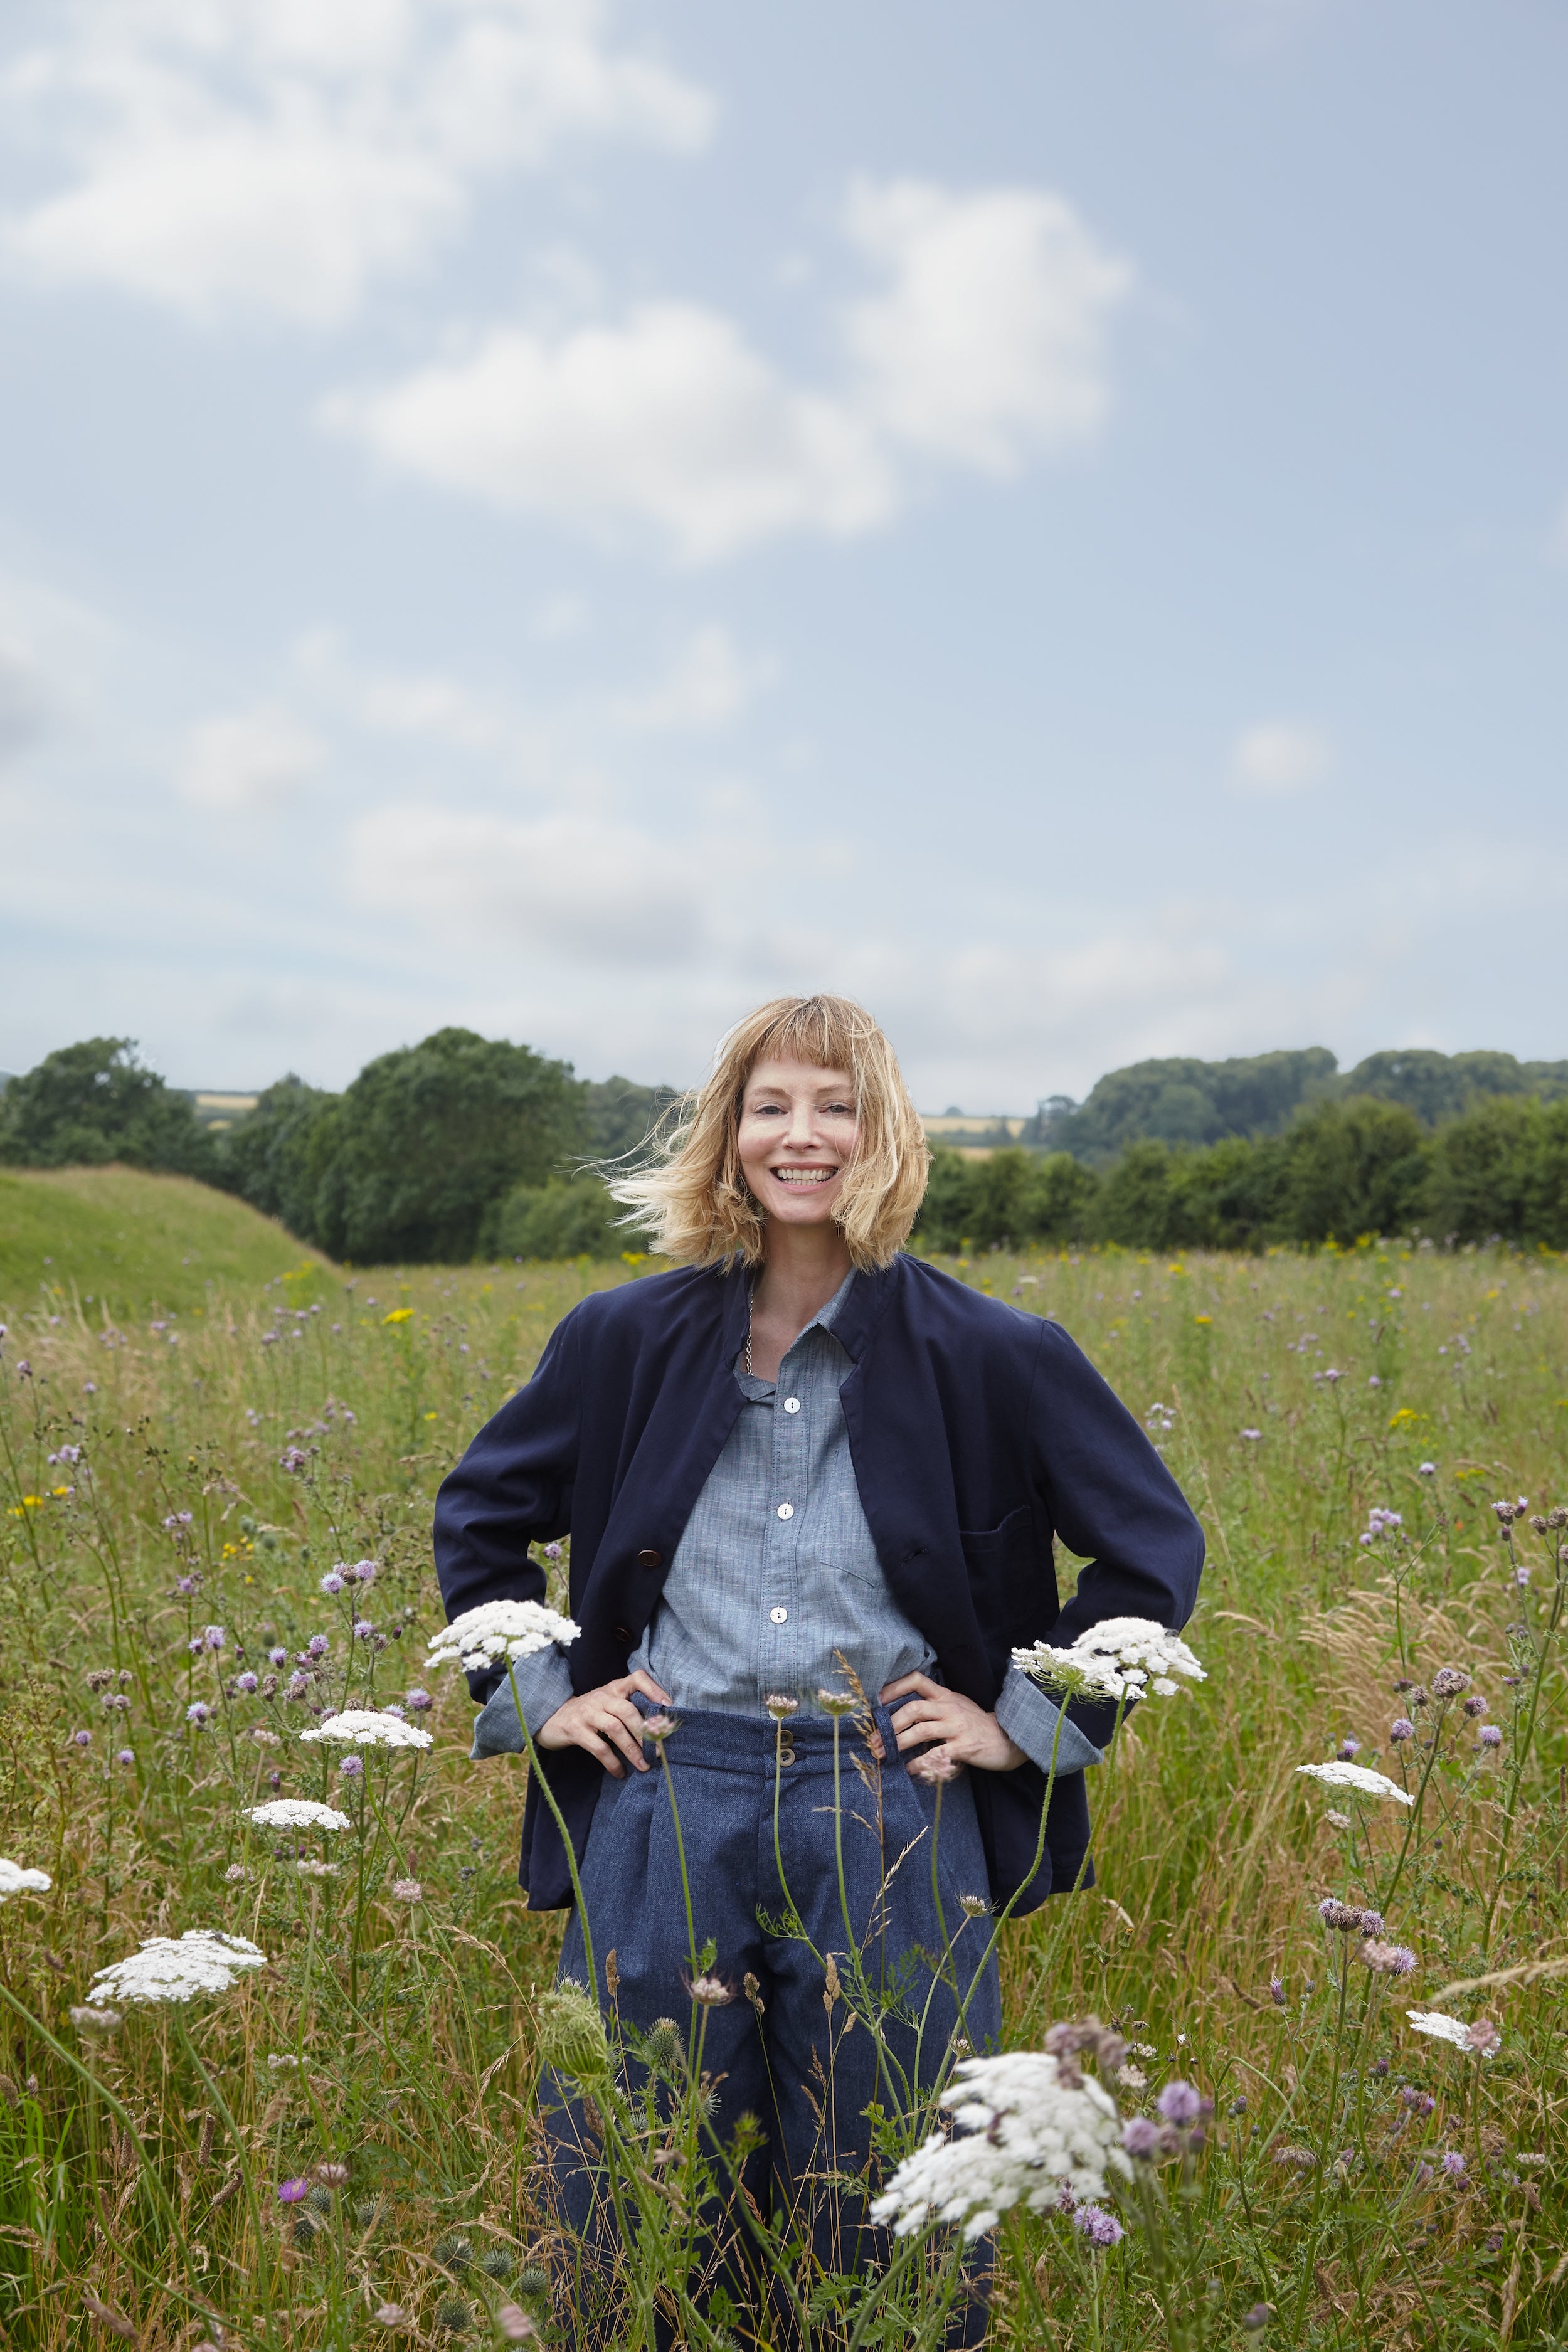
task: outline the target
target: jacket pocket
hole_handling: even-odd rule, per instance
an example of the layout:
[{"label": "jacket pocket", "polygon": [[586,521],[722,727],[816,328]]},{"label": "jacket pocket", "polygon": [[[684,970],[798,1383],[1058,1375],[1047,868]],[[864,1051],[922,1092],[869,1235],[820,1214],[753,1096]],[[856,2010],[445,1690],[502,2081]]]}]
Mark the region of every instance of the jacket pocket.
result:
[{"label": "jacket pocket", "polygon": [[1026,1504],[1007,1516],[994,1529],[960,1531],[960,1540],[976,1606],[988,1629],[999,1631],[1023,1612],[1032,1619],[1038,1614],[1042,1594],[1042,1563],[1032,1509]]}]

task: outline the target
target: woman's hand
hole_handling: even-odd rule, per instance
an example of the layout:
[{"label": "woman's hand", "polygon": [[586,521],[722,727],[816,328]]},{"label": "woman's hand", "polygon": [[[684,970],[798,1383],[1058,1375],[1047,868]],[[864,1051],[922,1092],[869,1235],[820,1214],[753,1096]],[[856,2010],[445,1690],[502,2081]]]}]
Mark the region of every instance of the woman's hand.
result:
[{"label": "woman's hand", "polygon": [[[917,1672],[887,1685],[878,1695],[881,1704],[896,1711],[897,1745],[900,1755],[914,1749],[928,1749],[908,1768],[918,1773],[927,1762],[944,1757],[948,1761],[994,1771],[1015,1770],[1026,1760],[1025,1753],[1005,1732],[994,1716],[967,1698]],[[908,1705],[899,1706],[900,1698],[914,1693]]]},{"label": "woman's hand", "polygon": [[613,1777],[625,1778],[622,1756],[639,1772],[649,1769],[641,1738],[644,1717],[631,1702],[631,1693],[639,1692],[664,1706],[669,1705],[668,1696],[645,1670],[641,1669],[571,1699],[548,1718],[536,1736],[536,1746],[547,1751],[578,1746],[595,1757]]}]

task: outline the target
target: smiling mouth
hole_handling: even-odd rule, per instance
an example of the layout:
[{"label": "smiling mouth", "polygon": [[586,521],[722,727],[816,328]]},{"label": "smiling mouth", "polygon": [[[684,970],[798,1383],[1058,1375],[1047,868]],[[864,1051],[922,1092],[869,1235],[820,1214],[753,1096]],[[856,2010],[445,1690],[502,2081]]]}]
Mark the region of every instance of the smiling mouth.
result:
[{"label": "smiling mouth", "polygon": [[818,1187],[831,1181],[840,1172],[836,1169],[784,1167],[772,1169],[769,1173],[778,1181],[793,1188],[808,1189]]}]

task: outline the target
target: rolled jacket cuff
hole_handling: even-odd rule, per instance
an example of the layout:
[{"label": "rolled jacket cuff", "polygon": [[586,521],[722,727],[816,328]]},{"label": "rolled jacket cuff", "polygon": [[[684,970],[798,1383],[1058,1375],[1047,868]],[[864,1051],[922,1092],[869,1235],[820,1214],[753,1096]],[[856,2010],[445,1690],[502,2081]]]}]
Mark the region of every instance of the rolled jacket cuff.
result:
[{"label": "rolled jacket cuff", "polygon": [[1049,1775],[1053,1769],[1058,1780],[1103,1761],[1103,1753],[1047,1696],[1029,1677],[1015,1665],[1010,1666],[994,1713],[1002,1728],[1037,1766]]},{"label": "rolled jacket cuff", "polygon": [[[554,1644],[515,1662],[510,1677],[504,1677],[475,1718],[471,1759],[525,1751],[523,1722],[533,1738],[554,1713],[574,1696],[569,1667],[563,1653]],[[521,1703],[522,1721],[519,1717],[517,1701]],[[515,1678],[517,1699],[513,1696],[512,1679]]]}]

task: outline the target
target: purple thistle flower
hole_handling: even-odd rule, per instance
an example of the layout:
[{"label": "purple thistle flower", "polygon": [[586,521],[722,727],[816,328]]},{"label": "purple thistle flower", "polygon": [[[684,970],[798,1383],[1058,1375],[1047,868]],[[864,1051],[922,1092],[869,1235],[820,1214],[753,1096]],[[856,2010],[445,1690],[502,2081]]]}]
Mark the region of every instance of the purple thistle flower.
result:
[{"label": "purple thistle flower", "polygon": [[115,1760],[117,1764],[128,1767],[133,1765],[135,1760],[134,1752],[129,1748],[123,1748],[116,1753]]},{"label": "purple thistle flower", "polygon": [[1461,2151],[1448,2150],[1444,2153],[1441,2161],[1443,2170],[1449,2178],[1461,2180],[1467,2176],[1467,2159]]},{"label": "purple thistle flower", "polygon": [[1446,1666],[1438,1670],[1434,1677],[1431,1688],[1434,1698],[1439,1701],[1445,1701],[1458,1696],[1468,1687],[1471,1678],[1467,1673],[1456,1668]]},{"label": "purple thistle flower", "polygon": [[1413,2179],[1415,2186],[1424,2187],[1429,2184],[1435,2177],[1432,2166],[1424,2160],[1415,2165]]},{"label": "purple thistle flower", "polygon": [[193,1525],[193,1514],[188,1511],[181,1511],[166,1516],[163,1523],[165,1529],[172,1532],[176,1532]]},{"label": "purple thistle flower", "polygon": [[205,1726],[211,1717],[211,1709],[205,1702],[198,1700],[188,1706],[185,1712],[185,1719],[199,1727]]},{"label": "purple thistle flower", "polygon": [[1363,1907],[1359,1916],[1360,1929],[1363,1936],[1377,1937],[1383,1934],[1385,1924],[1382,1914],[1374,1909]]},{"label": "purple thistle flower", "polygon": [[1116,2244],[1124,2234],[1122,2225],[1115,2217],[1101,2208],[1092,2205],[1079,2205],[1073,2213],[1073,2223],[1095,2246],[1107,2247]]},{"label": "purple thistle flower", "polygon": [[1500,1727],[1490,1724],[1481,1726],[1479,1735],[1479,1744],[1481,1748],[1495,1749],[1502,1745],[1503,1734]]},{"label": "purple thistle flower", "polygon": [[1269,1996],[1276,2006],[1284,2006],[1286,1999],[1286,1992],[1283,1981],[1279,1976],[1273,1976],[1269,1981]]},{"label": "purple thistle flower", "polygon": [[373,1638],[375,1631],[374,1624],[363,1618],[355,1620],[353,1628],[353,1637],[362,1642],[367,1642]]},{"label": "purple thistle flower", "polygon": [[1415,1737],[1415,1726],[1408,1717],[1402,1716],[1395,1718],[1390,1727],[1390,1738],[1395,1745],[1407,1741]]},{"label": "purple thistle flower", "polygon": [[1356,1957],[1373,1972],[1395,1977],[1405,1977],[1414,1972],[1418,1965],[1417,1956],[1411,1948],[1370,1937],[1361,1948]]},{"label": "purple thistle flower", "polygon": [[1418,1465],[1418,1475],[1426,1477],[1436,1475],[1436,1465],[1429,1460]]},{"label": "purple thistle flower", "polygon": [[1166,2122],[1178,2126],[1185,2126],[1196,2122],[1202,2111],[1202,2099],[1196,2089],[1184,2080],[1176,2079],[1166,2084],[1156,2100],[1157,2111]]},{"label": "purple thistle flower", "polygon": [[412,1711],[421,1713],[431,1709],[434,1703],[430,1695],[422,1688],[415,1688],[405,1692],[405,1703]]},{"label": "purple thistle flower", "polygon": [[258,1679],[255,1673],[247,1670],[236,1677],[234,1688],[237,1691],[249,1695],[254,1693],[258,1687]]},{"label": "purple thistle flower", "polygon": [[214,1653],[221,1651],[225,1645],[226,1638],[226,1631],[222,1625],[209,1625],[205,1628],[204,1636],[205,1646]]},{"label": "purple thistle flower", "polygon": [[325,1574],[319,1580],[319,1589],[325,1594],[334,1597],[344,1590],[344,1580],[342,1576],[335,1570]]},{"label": "purple thistle flower", "polygon": [[279,1466],[287,1473],[297,1473],[304,1467],[309,1458],[306,1451],[297,1445],[287,1446],[279,1458]]},{"label": "purple thistle flower", "polygon": [[356,1754],[349,1754],[341,1759],[336,1769],[342,1777],[351,1779],[362,1776],[364,1769],[363,1759]]},{"label": "purple thistle flower", "polygon": [[317,1660],[327,1655],[330,1650],[330,1638],[320,1633],[310,1637],[306,1646],[306,1654],[312,1660]]},{"label": "purple thistle flower", "polygon": [[1158,2126],[1147,2116],[1136,2116],[1130,2118],[1123,2124],[1121,2137],[1123,2148],[1134,2158],[1152,2158],[1158,2151],[1162,2143],[1162,2136]]},{"label": "purple thistle flower", "polygon": [[1468,1717],[1474,1717],[1484,1716],[1487,1711],[1488,1703],[1485,1697],[1479,1694],[1472,1693],[1463,1700],[1463,1712]]},{"label": "purple thistle flower", "polygon": [[289,1663],[289,1654],[285,1646],[279,1645],[271,1647],[268,1654],[270,1664],[275,1667],[281,1668]]},{"label": "purple thistle flower", "polygon": [[92,1735],[89,1729],[83,1728],[74,1731],[71,1735],[71,1743],[79,1748],[86,1748],[91,1746]]},{"label": "purple thistle flower", "polygon": [[1362,1743],[1352,1736],[1346,1736],[1342,1741],[1337,1753],[1338,1760],[1352,1761],[1360,1750]]},{"label": "purple thistle flower", "polygon": [[204,1636],[198,1635],[191,1638],[187,1643],[187,1653],[194,1657],[205,1654],[205,1645]]},{"label": "purple thistle flower", "polygon": [[563,1556],[563,1546],[558,1542],[546,1543],[543,1549],[543,1555],[546,1559],[552,1561],[559,1561]]},{"label": "purple thistle flower", "polygon": [[286,2205],[302,2201],[308,2194],[310,2184],[305,2178],[292,2178],[279,2184],[277,2192],[279,2201]]},{"label": "purple thistle flower", "polygon": [[290,1677],[284,1689],[285,1699],[297,1702],[307,1694],[310,1686],[310,1680],[306,1675],[297,1671]]},{"label": "purple thistle flower", "polygon": [[377,1563],[373,1559],[362,1559],[346,1572],[364,1585],[374,1581],[377,1572]]}]

